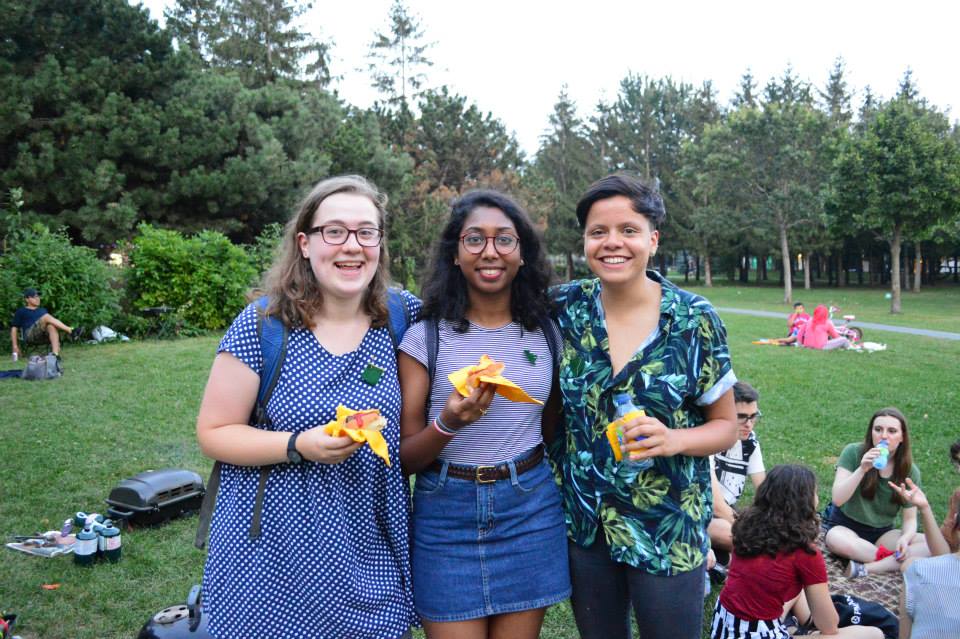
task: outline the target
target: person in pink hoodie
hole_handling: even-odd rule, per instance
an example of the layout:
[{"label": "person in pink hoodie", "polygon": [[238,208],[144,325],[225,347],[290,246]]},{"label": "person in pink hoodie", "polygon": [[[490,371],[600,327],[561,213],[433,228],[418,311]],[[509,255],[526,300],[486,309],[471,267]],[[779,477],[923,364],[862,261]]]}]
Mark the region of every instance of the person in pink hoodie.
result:
[{"label": "person in pink hoodie", "polygon": [[797,338],[797,342],[804,347],[822,350],[829,350],[849,347],[849,342],[839,335],[833,323],[829,320],[827,307],[821,304],[814,309],[813,318],[801,326]]}]

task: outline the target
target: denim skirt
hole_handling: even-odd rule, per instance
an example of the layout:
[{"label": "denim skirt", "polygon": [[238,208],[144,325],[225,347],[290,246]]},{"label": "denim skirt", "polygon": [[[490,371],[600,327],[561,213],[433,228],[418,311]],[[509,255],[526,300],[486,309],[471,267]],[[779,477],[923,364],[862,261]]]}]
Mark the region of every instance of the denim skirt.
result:
[{"label": "denim skirt", "polygon": [[546,460],[521,475],[517,475],[515,462],[530,456],[530,451],[509,462],[511,477],[485,484],[447,476],[448,463],[444,463],[439,471],[424,471],[417,475],[414,497],[412,565],[415,608],[426,621],[449,622],[546,607],[569,597],[571,591],[564,520],[559,492]]}]

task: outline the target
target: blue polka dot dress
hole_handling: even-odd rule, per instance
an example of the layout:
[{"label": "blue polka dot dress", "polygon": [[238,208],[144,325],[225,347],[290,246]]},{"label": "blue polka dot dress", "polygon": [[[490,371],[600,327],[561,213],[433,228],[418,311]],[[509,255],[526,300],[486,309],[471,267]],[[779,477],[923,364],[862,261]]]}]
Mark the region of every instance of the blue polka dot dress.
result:
[{"label": "blue polka dot dress", "polygon": [[[357,350],[337,357],[326,351],[308,329],[290,330],[286,359],[267,408],[273,431],[300,432],[334,419],[338,403],[354,409],[379,408],[389,425],[383,430],[392,464],[390,468],[365,445],[342,463],[333,465],[310,462],[277,465],[271,470],[265,492],[260,539],[250,540],[249,531],[260,468],[223,464],[203,581],[204,613],[209,617],[211,634],[218,639],[261,638],[391,639],[401,637],[416,621],[412,595],[409,550],[409,487],[399,463],[399,421],[401,401],[394,346],[387,328],[369,329]],[[229,352],[261,375],[263,363],[256,328],[256,312],[251,304],[240,314],[225,334],[217,352]],[[370,386],[360,376],[370,362],[386,370],[376,385]],[[419,315],[420,301],[404,292],[412,319]]]}]

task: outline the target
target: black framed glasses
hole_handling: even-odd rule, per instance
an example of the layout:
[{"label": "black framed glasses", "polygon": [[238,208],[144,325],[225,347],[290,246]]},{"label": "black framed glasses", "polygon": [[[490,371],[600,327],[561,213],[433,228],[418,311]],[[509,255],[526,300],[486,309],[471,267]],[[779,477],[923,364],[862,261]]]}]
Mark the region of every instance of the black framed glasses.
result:
[{"label": "black framed glasses", "polygon": [[310,228],[304,233],[307,235],[320,234],[324,242],[330,245],[342,245],[346,243],[350,235],[354,235],[359,245],[363,247],[375,247],[380,245],[383,237],[383,230],[376,227],[363,227],[356,229],[350,229],[345,226],[338,224],[330,224]]},{"label": "black framed glasses", "polygon": [[479,254],[484,251],[489,241],[493,240],[494,249],[500,255],[507,255],[513,253],[519,245],[519,238],[513,234],[507,233],[500,233],[494,236],[486,236],[479,232],[469,232],[460,236],[461,242],[466,251],[472,254]]},{"label": "black framed glasses", "polygon": [[762,412],[758,411],[751,414],[741,413],[737,413],[737,418],[738,422],[742,423],[746,423],[751,421],[756,422],[760,420],[763,416]]}]

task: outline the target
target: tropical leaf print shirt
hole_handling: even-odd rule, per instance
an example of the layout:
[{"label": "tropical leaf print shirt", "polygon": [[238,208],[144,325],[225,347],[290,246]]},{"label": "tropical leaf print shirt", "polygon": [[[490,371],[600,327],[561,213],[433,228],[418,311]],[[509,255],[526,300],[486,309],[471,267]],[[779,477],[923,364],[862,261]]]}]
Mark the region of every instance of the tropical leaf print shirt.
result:
[{"label": "tropical leaf print shirt", "polygon": [[629,393],[638,406],[670,428],[693,428],[705,422],[701,407],[712,404],[737,381],[731,366],[724,326],[708,300],[680,289],[654,271],[646,274],[661,285],[662,295],[659,325],[617,375],[613,375],[601,297],[601,282],[596,279],[570,282],[552,289],[564,342],[559,371],[564,417],[549,452],[561,482],[568,537],[584,548],[593,544],[600,523],[613,559],[660,576],[692,571],[703,563],[710,543],[705,530],[713,514],[708,459],[682,455],[654,458],[654,465],[644,472],[632,469],[628,463],[616,463],[605,435],[606,425],[615,419],[614,394]]}]

